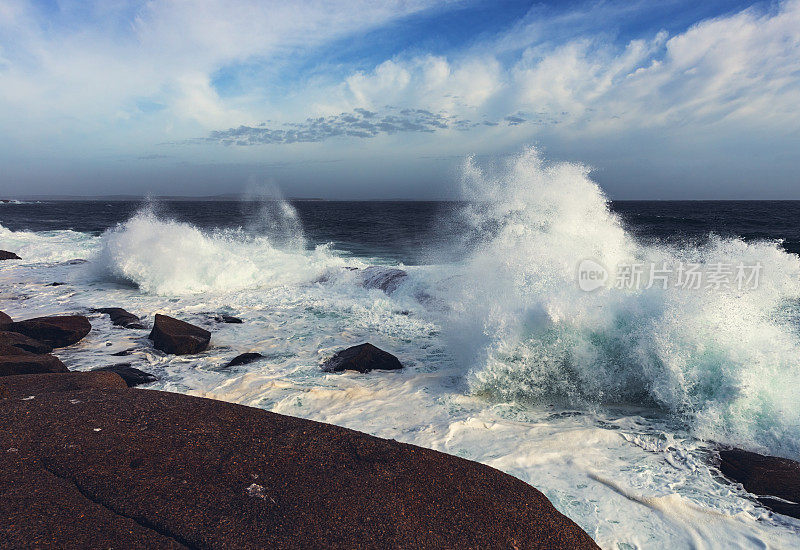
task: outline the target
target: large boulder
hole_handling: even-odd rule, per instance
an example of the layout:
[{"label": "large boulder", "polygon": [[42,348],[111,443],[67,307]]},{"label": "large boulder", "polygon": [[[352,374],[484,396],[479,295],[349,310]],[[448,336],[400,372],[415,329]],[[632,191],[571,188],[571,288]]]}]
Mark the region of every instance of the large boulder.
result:
[{"label": "large boulder", "polygon": [[749,492],[757,496],[760,503],[778,513],[794,517],[800,519],[800,462],[784,458],[763,455],[738,449],[723,449],[719,454],[721,472],[727,477],[741,484]]},{"label": "large boulder", "polygon": [[211,333],[201,328],[186,322],[161,314],[156,314],[152,331],[148,337],[152,341],[155,348],[168,353],[180,355],[200,353],[208,347],[211,337]]},{"label": "large boulder", "polygon": [[166,392],[103,388],[46,393],[20,386],[17,395],[36,395],[35,399],[0,399],[0,461],[1,465],[0,540],[8,548],[443,548],[595,549],[597,545],[575,523],[557,511],[543,494],[519,479],[476,462],[338,427],[233,404]]},{"label": "large boulder", "polygon": [[376,347],[369,343],[363,344],[351,347],[338,352],[322,365],[322,370],[328,372],[338,372],[346,370],[353,370],[363,373],[367,373],[374,369],[383,370],[393,370],[402,369],[403,367],[399,360],[393,355]]},{"label": "large boulder", "polygon": [[108,314],[113,325],[131,329],[143,329],[145,328],[139,317],[129,312],[122,308],[113,307],[111,308],[99,308],[92,310],[101,313]]},{"label": "large boulder", "polygon": [[52,347],[44,343],[19,333],[7,331],[0,331],[0,347],[13,347],[26,352],[37,354],[44,354],[52,352]]},{"label": "large boulder", "polygon": [[139,385],[146,384],[159,380],[156,376],[141,370],[134,368],[128,363],[122,363],[120,364],[97,368],[92,372],[105,371],[115,373],[123,379],[128,387],[133,387]]},{"label": "large boulder", "polygon": [[22,375],[46,373],[58,373],[69,372],[66,366],[55,356],[48,354],[37,354],[26,352],[14,347],[0,347],[0,376]]},{"label": "large boulder", "polygon": [[13,319],[8,315],[0,310],[0,329],[4,330],[4,327],[12,323],[13,323]]},{"label": "large boulder", "polygon": [[12,252],[7,251],[3,250],[0,250],[0,260],[8,260],[21,259],[18,255]]},{"label": "large boulder", "polygon": [[54,348],[63,347],[77,343],[91,331],[91,325],[86,317],[77,315],[71,316],[59,316],[41,317],[14,322],[6,326],[5,330],[19,333],[44,343]]},{"label": "large boulder", "polygon": [[363,269],[359,274],[362,286],[369,289],[379,289],[383,291],[387,294],[392,294],[399,286],[408,275],[407,272],[401,269],[381,266],[370,266]]}]

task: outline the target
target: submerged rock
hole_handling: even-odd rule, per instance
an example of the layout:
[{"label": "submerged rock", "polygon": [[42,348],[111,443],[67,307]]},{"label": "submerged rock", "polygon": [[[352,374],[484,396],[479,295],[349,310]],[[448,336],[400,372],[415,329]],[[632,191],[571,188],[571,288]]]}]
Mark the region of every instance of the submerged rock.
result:
[{"label": "submerged rock", "polygon": [[14,347],[26,352],[37,354],[45,354],[52,352],[52,347],[44,343],[19,333],[8,331],[0,331],[0,347]]},{"label": "submerged rock", "polygon": [[251,363],[259,359],[264,358],[262,354],[255,352],[249,352],[237,356],[228,363],[222,368],[227,368]]},{"label": "submerged rock", "polygon": [[19,348],[7,346],[0,346],[0,376],[24,375],[46,373],[56,373],[69,372],[67,368],[56,356],[48,354],[36,354],[20,350]]},{"label": "submerged rock", "polygon": [[77,315],[71,316],[55,316],[35,318],[11,323],[5,327],[5,330],[16,332],[45,343],[54,348],[63,347],[77,343],[91,331],[91,325],[86,317]]},{"label": "submerged rock", "polygon": [[369,289],[373,288],[382,290],[387,294],[392,294],[399,286],[408,275],[406,271],[396,268],[392,268],[380,266],[370,266],[360,271],[361,285]]},{"label": "submerged rock", "polygon": [[[70,374],[15,378],[9,389],[16,395],[36,395],[35,400],[0,399],[0,444],[4,454],[3,483],[15,489],[3,493],[0,539],[7,547],[97,548],[498,548],[597,549],[592,539],[529,484],[488,466],[446,454],[329,425],[239,405],[173,393],[101,387],[42,393],[36,379],[74,376]],[[15,448],[13,457],[4,451]]]},{"label": "submerged rock", "polygon": [[92,310],[101,313],[108,314],[113,325],[131,329],[143,329],[145,328],[139,317],[129,312],[122,308],[113,307],[111,308],[99,308]]},{"label": "submerged rock", "polygon": [[186,322],[161,314],[156,314],[153,328],[148,338],[152,341],[155,348],[168,353],[180,355],[200,353],[208,347],[211,337],[211,333],[201,328]]},{"label": "submerged rock", "polygon": [[120,376],[125,382],[128,387],[133,387],[139,385],[146,384],[159,380],[156,376],[141,370],[132,367],[127,363],[120,364],[97,368],[92,371],[97,372],[101,371],[112,372]]},{"label": "submerged rock", "polygon": [[368,343],[363,344],[351,347],[338,352],[322,365],[322,370],[326,372],[338,372],[346,370],[354,370],[363,373],[367,373],[374,369],[381,370],[395,370],[404,368],[395,356]]},{"label": "submerged rock", "polygon": [[7,251],[3,250],[0,250],[0,260],[8,260],[21,259],[18,255],[12,252]]},{"label": "submerged rock", "polygon": [[237,324],[242,324],[243,322],[241,318],[223,314],[215,316],[215,320],[220,323]]},{"label": "submerged rock", "polygon": [[738,449],[726,449],[719,452],[721,472],[727,477],[734,481],[742,484],[747,491],[756,495],[760,503],[778,513],[794,517],[800,519],[800,463],[796,461],[779,457],[767,456]]}]

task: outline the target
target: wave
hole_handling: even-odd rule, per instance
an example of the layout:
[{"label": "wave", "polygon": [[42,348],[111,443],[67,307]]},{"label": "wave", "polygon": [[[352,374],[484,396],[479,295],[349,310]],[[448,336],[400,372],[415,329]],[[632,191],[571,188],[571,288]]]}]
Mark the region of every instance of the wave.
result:
[{"label": "wave", "polygon": [[[478,246],[467,263],[465,281],[451,294],[452,312],[448,322],[450,348],[471,368],[470,381],[473,392],[507,400],[587,406],[594,404],[623,403],[658,407],[681,417],[699,437],[789,456],[800,454],[800,339],[798,335],[798,299],[800,295],[800,258],[782,251],[776,242],[746,243],[740,240],[713,238],[706,245],[683,248],[641,244],[628,234],[619,219],[608,209],[606,197],[583,165],[545,162],[533,148],[493,172],[482,171],[469,159],[464,168],[465,192],[472,201],[462,215],[477,234],[488,235]],[[588,259],[600,266],[699,264],[702,270],[718,265],[759,265],[762,269],[758,288],[703,288],[695,290],[671,286],[615,288],[612,272],[608,282],[591,292],[580,289],[575,275],[580,262]]]},{"label": "wave", "polygon": [[[334,266],[344,266],[344,261],[330,252],[328,246],[322,245],[310,250],[304,249],[302,235],[296,235],[293,246],[282,248],[275,246],[270,236],[257,234],[243,230],[217,230],[205,232],[190,224],[158,216],[151,207],[147,207],[125,222],[102,234],[97,266],[101,275],[129,281],[145,292],[163,295],[192,294],[211,291],[234,292],[252,288],[261,288],[304,283],[313,280]],[[291,222],[287,227],[297,230]],[[281,211],[291,214],[284,207]]]}]

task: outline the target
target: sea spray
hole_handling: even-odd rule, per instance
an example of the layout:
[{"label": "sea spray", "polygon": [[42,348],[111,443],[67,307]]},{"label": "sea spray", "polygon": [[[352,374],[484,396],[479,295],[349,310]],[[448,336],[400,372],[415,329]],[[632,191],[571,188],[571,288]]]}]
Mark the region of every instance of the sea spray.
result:
[{"label": "sea spray", "polygon": [[313,280],[326,270],[344,263],[323,245],[311,250],[299,249],[293,246],[284,250],[275,246],[268,235],[254,235],[244,229],[203,231],[192,225],[156,215],[152,208],[146,207],[128,220],[103,234],[97,263],[100,275],[129,281],[145,292],[164,295],[178,295],[212,291],[221,292],[234,292],[252,288],[299,284]]},{"label": "sea spray", "polygon": [[[452,293],[453,312],[446,324],[452,351],[469,366],[472,391],[501,399],[571,406],[620,403],[657,407],[683,418],[699,437],[795,457],[800,453],[800,342],[796,306],[800,291],[800,260],[772,242],[746,243],[737,239],[711,238],[704,246],[684,248],[637,244],[607,207],[605,196],[583,165],[546,162],[531,148],[494,173],[484,173],[470,159],[465,166],[465,188],[471,203],[463,214],[476,231],[491,235],[478,245],[466,265],[462,283]],[[576,268],[586,258],[606,267],[639,263],[669,266],[691,261],[702,266],[756,264],[764,268],[756,288],[683,288],[640,285],[634,288],[616,288],[610,283],[588,293],[577,285]]]}]

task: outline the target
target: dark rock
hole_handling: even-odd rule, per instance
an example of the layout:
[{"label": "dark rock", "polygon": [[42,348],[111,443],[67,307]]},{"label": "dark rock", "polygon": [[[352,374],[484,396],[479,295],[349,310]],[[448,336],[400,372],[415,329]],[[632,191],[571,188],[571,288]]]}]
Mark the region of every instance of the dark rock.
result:
[{"label": "dark rock", "polygon": [[244,322],[239,318],[232,316],[222,314],[215,317],[215,321],[222,323],[237,324],[241,324]]},{"label": "dark rock", "polygon": [[0,376],[22,375],[33,374],[69,372],[66,366],[55,356],[48,354],[35,354],[23,351],[14,347],[0,347]]},{"label": "dark rock", "polygon": [[165,315],[156,314],[153,328],[148,338],[152,340],[155,348],[165,352],[178,355],[200,353],[208,347],[211,337],[211,333],[199,327]]},{"label": "dark rock", "polygon": [[7,251],[3,250],[0,250],[0,260],[8,260],[21,259],[18,255],[12,252]]},{"label": "dark rock", "polygon": [[328,372],[337,372],[345,370],[354,370],[363,373],[367,373],[374,369],[383,370],[394,370],[403,368],[402,364],[395,356],[376,347],[368,343],[360,344],[338,352],[322,365],[322,370]]},{"label": "dark rock", "polygon": [[361,270],[360,276],[362,286],[369,289],[375,288],[383,291],[387,294],[393,293],[408,275],[404,270],[380,266],[371,266]]},{"label": "dark rock", "polygon": [[238,356],[233,359],[227,364],[222,368],[227,368],[236,366],[243,365],[253,362],[264,357],[260,353],[252,352],[248,352],[250,353],[245,353]]},{"label": "dark rock", "polygon": [[138,385],[147,384],[158,380],[158,378],[151,374],[132,367],[127,363],[97,368],[92,372],[103,371],[113,372],[118,375],[124,380],[128,387],[133,387]]},{"label": "dark rock", "polygon": [[65,283],[61,282],[53,282],[46,285],[47,286],[56,287],[65,285]]},{"label": "dark rock", "polygon": [[0,445],[1,452],[3,498],[0,504],[0,540],[9,548],[439,548],[572,548],[597,548],[589,536],[552,506],[544,495],[522,481],[487,466],[445,454],[332,426],[223,402],[158,391],[101,388],[40,394],[21,386],[16,391],[37,396],[32,400],[4,399],[0,402]]},{"label": "dark rock", "polygon": [[92,372],[75,372],[9,376],[0,378],[0,389],[5,389],[9,397],[17,397],[17,398],[56,392],[71,392],[79,390],[103,389],[126,389],[127,386],[121,377],[114,373],[108,372]]},{"label": "dark rock", "polygon": [[13,319],[2,311],[0,311],[0,330],[5,330],[5,327],[10,324],[13,323]]},{"label": "dark rock", "polygon": [[107,314],[108,314],[113,325],[131,329],[143,329],[145,328],[139,317],[129,312],[122,308],[115,308],[97,308],[92,311]]},{"label": "dark rock", "polygon": [[7,331],[0,331],[0,347],[13,347],[23,351],[38,354],[46,354],[52,352],[52,347],[44,343],[19,333]]},{"label": "dark rock", "polygon": [[796,461],[779,457],[767,456],[738,449],[726,449],[719,452],[720,464],[720,471],[727,477],[734,481],[742,484],[747,491],[757,496],[760,503],[778,513],[794,517],[800,519],[800,463]]},{"label": "dark rock", "polygon": [[132,351],[134,351],[133,347],[132,349],[123,350],[115,353],[110,354],[113,356],[126,356],[130,355]]},{"label": "dark rock", "polygon": [[91,325],[86,317],[76,315],[72,316],[60,316],[42,317],[15,322],[5,326],[6,330],[20,333],[45,343],[54,348],[64,347],[78,342],[90,332]]}]

